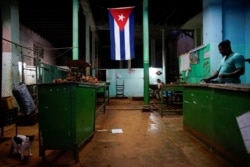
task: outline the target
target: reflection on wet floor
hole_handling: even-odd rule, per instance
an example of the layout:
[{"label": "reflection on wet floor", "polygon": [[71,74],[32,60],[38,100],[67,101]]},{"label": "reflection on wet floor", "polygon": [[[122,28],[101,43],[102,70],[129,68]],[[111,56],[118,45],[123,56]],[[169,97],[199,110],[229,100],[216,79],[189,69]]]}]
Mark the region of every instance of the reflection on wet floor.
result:
[{"label": "reflection on wet floor", "polygon": [[[182,125],[182,115],[178,113],[167,113],[162,118],[158,109],[155,109],[150,112],[142,112],[143,101],[128,99],[111,99],[106,109],[106,113],[101,112],[97,112],[95,125],[96,131],[94,135],[81,149],[79,153],[80,162],[75,164],[71,150],[50,150],[46,152],[46,158],[43,162],[39,156],[38,125],[27,127],[20,127],[18,130],[19,133],[35,133],[36,137],[32,147],[33,151],[33,157],[28,157],[22,162],[16,157],[9,156],[9,146],[10,137],[14,135],[15,131],[14,126],[5,131],[5,140],[1,140],[0,145],[1,149],[0,154],[0,167],[21,166],[26,166],[37,167],[41,166],[55,167],[59,166],[80,167],[150,167],[154,166],[165,167],[233,167],[229,162],[212,152],[202,143],[194,137],[183,130]],[[112,133],[112,129],[121,129],[123,133]]]},{"label": "reflection on wet floor", "polygon": [[154,114],[150,113],[149,118],[149,123],[148,132],[155,133],[159,132],[159,127],[158,122],[160,121],[157,121],[157,119]]}]

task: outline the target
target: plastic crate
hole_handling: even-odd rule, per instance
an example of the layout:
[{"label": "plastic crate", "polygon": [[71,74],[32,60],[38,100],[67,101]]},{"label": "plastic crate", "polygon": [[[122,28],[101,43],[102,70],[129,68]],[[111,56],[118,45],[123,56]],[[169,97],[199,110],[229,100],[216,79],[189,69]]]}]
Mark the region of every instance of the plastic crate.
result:
[{"label": "plastic crate", "polygon": [[30,126],[35,125],[38,121],[38,113],[37,111],[29,115],[26,115],[21,112],[18,114],[17,121],[17,126]]},{"label": "plastic crate", "polygon": [[2,127],[6,125],[8,125],[16,123],[17,118],[18,108],[14,108],[12,109],[4,110],[0,111],[1,112],[0,116],[1,115],[0,123],[1,121],[0,126]]},{"label": "plastic crate", "polygon": [[1,100],[1,109],[8,110],[8,109],[12,109],[16,108],[16,103],[15,105],[14,98],[12,96],[8,96],[6,97],[2,97]]}]

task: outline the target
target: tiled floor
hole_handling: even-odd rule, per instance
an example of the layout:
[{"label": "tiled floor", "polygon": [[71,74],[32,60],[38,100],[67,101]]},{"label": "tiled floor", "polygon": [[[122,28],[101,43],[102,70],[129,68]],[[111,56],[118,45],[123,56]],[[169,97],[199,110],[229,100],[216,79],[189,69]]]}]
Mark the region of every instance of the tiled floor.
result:
[{"label": "tiled floor", "polygon": [[[234,167],[228,161],[222,158],[208,148],[201,142],[187,132],[183,131],[182,124],[182,114],[174,112],[167,113],[162,117],[157,109],[152,109],[151,112],[143,112],[143,101],[130,99],[110,99],[109,105],[106,108],[106,113],[98,112],[96,119],[96,130],[94,135],[88,143],[80,149],[79,156],[80,162],[75,162],[71,151],[63,150],[47,150],[45,160],[39,157],[38,136],[38,124],[33,126],[19,127],[18,134],[35,134],[36,137],[32,147],[33,153],[33,157],[27,157],[21,162],[19,155],[10,155],[10,139],[15,133],[15,126],[9,126],[5,128],[4,136],[0,142],[0,167],[8,167],[27,166],[32,167],[39,166],[54,167],[59,166],[82,167]],[[113,129],[120,129],[123,133],[112,133]]]}]

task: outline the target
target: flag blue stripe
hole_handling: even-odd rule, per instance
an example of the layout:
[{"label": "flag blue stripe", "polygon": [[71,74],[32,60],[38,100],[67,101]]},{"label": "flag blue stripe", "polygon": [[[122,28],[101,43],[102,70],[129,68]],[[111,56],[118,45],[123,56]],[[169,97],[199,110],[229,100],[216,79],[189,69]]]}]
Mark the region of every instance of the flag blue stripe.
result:
[{"label": "flag blue stripe", "polygon": [[115,60],[115,42],[114,38],[115,40],[114,33],[114,20],[112,15],[110,14],[112,13],[109,13],[109,17],[110,31],[110,35],[111,47],[110,45],[111,49],[110,52],[111,50],[111,59],[114,60]]},{"label": "flag blue stripe", "polygon": [[130,22],[130,26],[129,24],[130,30],[130,55],[131,55],[130,59],[134,59],[135,58],[134,47],[134,10],[132,10],[132,11],[129,18]]},{"label": "flag blue stripe", "polygon": [[125,35],[124,31],[120,31],[120,56],[121,54],[120,58],[121,60],[125,60],[125,52],[126,54],[125,47]]},{"label": "flag blue stripe", "polygon": [[[129,25],[124,27],[128,29],[128,30],[119,31],[119,33],[117,33],[115,32],[117,25],[111,13],[109,11],[109,15],[110,33],[110,38],[111,46],[110,44],[111,50],[110,48],[111,54],[111,59],[114,60],[129,60],[134,58],[135,57],[134,50],[134,14],[133,9],[129,17]],[[128,40],[129,38],[129,42],[127,41],[126,43],[125,36]],[[114,40],[116,39],[119,39],[119,41]],[[118,51],[121,53],[116,53]],[[128,43],[129,45],[129,46],[127,45]],[[128,48],[127,50],[125,49]]]}]

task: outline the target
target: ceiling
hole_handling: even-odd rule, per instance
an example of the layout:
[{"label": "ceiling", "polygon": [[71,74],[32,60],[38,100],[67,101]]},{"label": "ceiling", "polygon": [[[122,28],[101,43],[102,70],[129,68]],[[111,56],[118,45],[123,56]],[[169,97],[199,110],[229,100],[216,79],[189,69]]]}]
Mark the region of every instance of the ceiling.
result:
[{"label": "ceiling", "polygon": [[[19,3],[20,19],[20,23],[30,28],[44,38],[52,42],[55,47],[67,47],[72,46],[72,0],[64,0],[56,3],[49,0],[42,0],[38,1],[30,0],[20,0]],[[187,21],[202,11],[202,0],[194,0],[190,1],[184,0],[175,0],[167,1],[167,4],[161,0],[148,0],[148,11],[149,35],[154,36],[161,33],[161,29],[166,29],[168,30],[177,29]],[[99,39],[103,45],[107,45],[109,42],[108,19],[108,13],[107,8],[120,7],[134,6],[135,20],[136,34],[142,38],[142,28],[143,22],[142,18],[143,12],[143,0],[79,0],[80,4],[80,9],[79,22],[80,30],[85,29],[84,25],[85,15],[82,6],[87,3],[95,25]],[[85,32],[80,33],[84,34]]]}]

